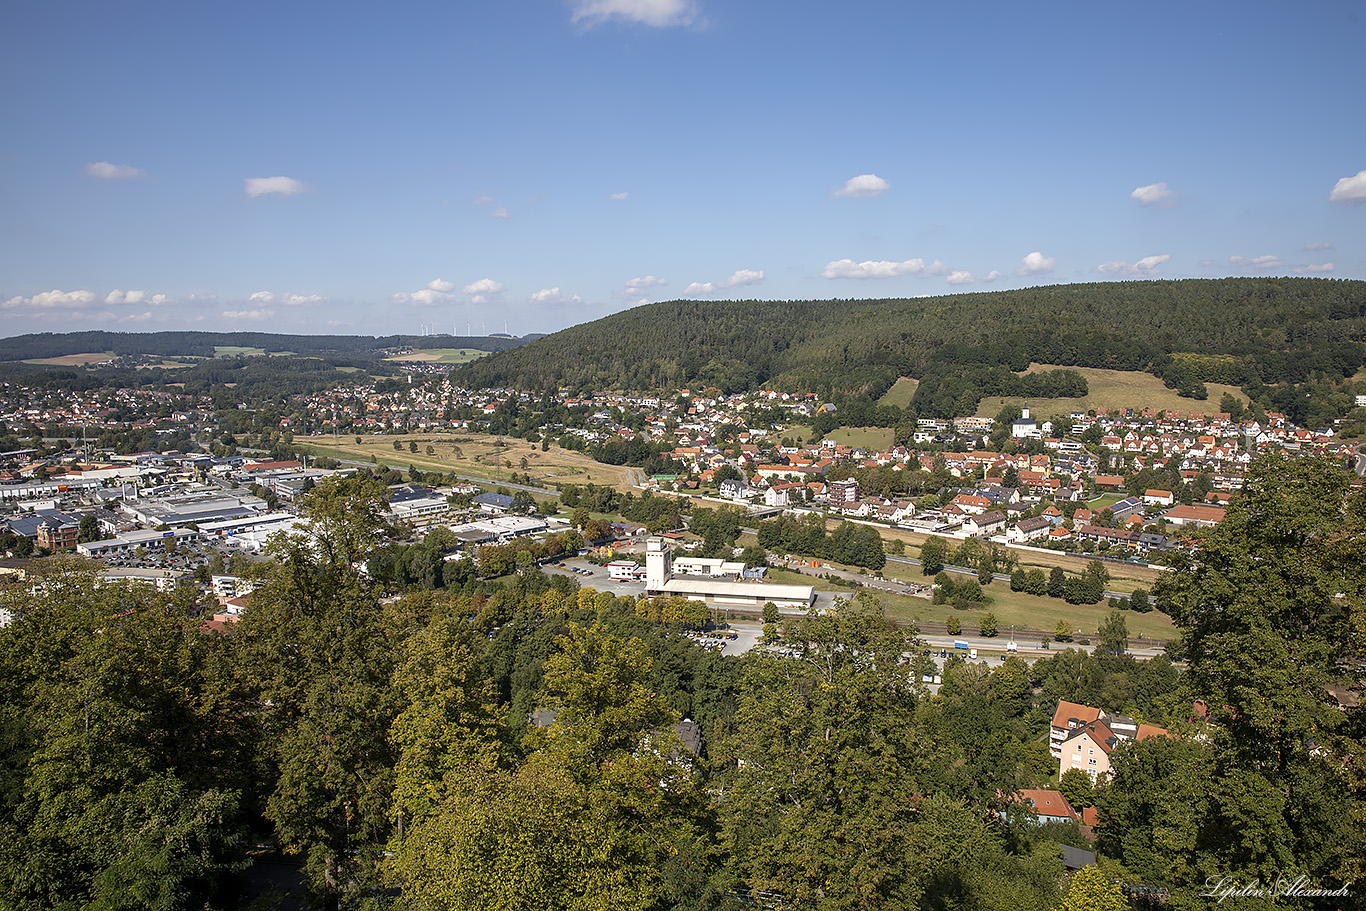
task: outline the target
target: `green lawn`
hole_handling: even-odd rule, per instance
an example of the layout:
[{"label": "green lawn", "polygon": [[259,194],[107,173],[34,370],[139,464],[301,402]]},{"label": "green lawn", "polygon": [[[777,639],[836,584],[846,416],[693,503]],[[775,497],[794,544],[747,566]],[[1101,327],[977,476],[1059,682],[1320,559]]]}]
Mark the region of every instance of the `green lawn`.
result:
[{"label": "green lawn", "polygon": [[908,407],[918,387],[919,380],[907,377],[901,377],[893,385],[878,401],[878,405],[889,405],[904,409]]},{"label": "green lawn", "polygon": [[[996,581],[983,590],[993,600],[986,610],[995,614],[1002,639],[1008,638],[1011,628],[1052,631],[1060,620],[1067,622],[1079,637],[1095,637],[1099,625],[1109,613],[1107,602],[1094,605],[1073,605],[1059,599],[1012,592],[1007,582]],[[951,616],[956,616],[967,630],[975,630],[984,611],[957,611],[949,604],[937,605],[923,598],[877,592],[889,618],[903,622],[944,622]],[[1125,610],[1124,615],[1131,636],[1162,640],[1173,640],[1177,633],[1167,616],[1157,611],[1141,614]],[[852,594],[852,591],[813,577],[781,569],[770,569],[768,577],[773,582],[789,584],[816,584],[819,590]],[[924,583],[929,581],[916,573],[896,572],[895,577],[903,581]]]}]

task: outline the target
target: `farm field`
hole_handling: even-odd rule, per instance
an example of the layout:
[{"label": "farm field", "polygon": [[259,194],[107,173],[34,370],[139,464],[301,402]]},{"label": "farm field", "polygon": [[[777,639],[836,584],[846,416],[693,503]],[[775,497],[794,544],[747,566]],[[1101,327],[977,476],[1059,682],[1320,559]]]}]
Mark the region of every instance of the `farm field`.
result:
[{"label": "farm field", "polygon": [[489,353],[478,349],[460,348],[458,349],[425,349],[394,357],[386,358],[387,361],[401,363],[421,362],[426,363],[459,364],[467,363]]},{"label": "farm field", "polygon": [[904,409],[908,407],[918,387],[919,381],[909,377],[900,377],[886,393],[878,400],[877,404],[892,406]]},{"label": "farm field", "polygon": [[93,352],[67,355],[52,358],[40,359],[26,359],[22,363],[60,366],[85,366],[113,359],[115,355],[111,352]]},{"label": "farm field", "polygon": [[[554,446],[544,453],[539,444],[479,434],[422,434],[361,436],[358,444],[354,435],[339,436],[335,442],[329,437],[295,437],[295,445],[307,452],[344,460],[379,463],[402,470],[411,465],[423,471],[454,472],[487,479],[492,483],[507,482],[513,473],[530,476],[535,484],[546,486],[569,483],[582,485],[589,483],[631,490],[628,468],[598,463],[580,453]],[[417,452],[411,452],[410,443],[417,443]],[[400,450],[395,450],[394,441],[399,442]]]},{"label": "farm field", "polygon": [[1204,401],[1180,397],[1157,378],[1148,373],[1091,368],[1032,364],[1028,372],[1063,369],[1075,370],[1087,380],[1089,391],[1088,396],[1077,398],[1037,399],[994,396],[984,398],[976,415],[983,417],[995,417],[1004,405],[1018,405],[1031,408],[1033,417],[1043,419],[1051,415],[1102,408],[1124,408],[1205,412],[1211,414],[1217,412],[1219,403],[1224,393],[1229,393],[1246,405],[1249,400],[1237,387],[1214,383],[1206,384],[1210,397]]}]

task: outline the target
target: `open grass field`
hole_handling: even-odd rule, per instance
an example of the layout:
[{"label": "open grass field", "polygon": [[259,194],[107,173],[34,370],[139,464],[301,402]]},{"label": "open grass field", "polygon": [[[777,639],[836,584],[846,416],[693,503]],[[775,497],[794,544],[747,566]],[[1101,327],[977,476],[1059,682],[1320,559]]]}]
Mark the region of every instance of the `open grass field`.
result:
[{"label": "open grass field", "polygon": [[[945,622],[951,616],[956,616],[967,630],[974,632],[983,614],[989,611],[996,616],[1002,642],[1009,638],[1011,628],[1052,631],[1060,620],[1070,624],[1076,637],[1096,636],[1099,625],[1109,613],[1106,602],[1094,605],[1072,605],[1062,600],[1012,592],[1007,582],[997,581],[983,589],[993,602],[983,611],[957,611],[950,604],[936,605],[927,599],[877,591],[888,617],[901,622]],[[1177,632],[1167,616],[1156,610],[1143,614],[1125,611],[1130,636],[1161,640],[1175,639]],[[807,575],[780,569],[770,569],[769,578],[773,582],[791,584],[815,584],[819,590],[846,591]],[[890,564],[884,571],[884,577],[924,584],[927,580],[916,572],[903,572],[915,568]]]},{"label": "open grass field", "polygon": [[[1036,568],[1050,569],[1054,566],[1059,566],[1069,573],[1079,574],[1085,571],[1089,558],[1084,555],[1075,555],[1054,551],[1038,552],[1002,545],[1003,550],[1014,554],[1019,563],[1027,569]],[[1128,592],[1138,588],[1150,589],[1164,570],[1121,563],[1106,563],[1112,580],[1107,586],[1110,590]],[[928,535],[922,532],[878,526],[878,531],[884,541],[901,540],[906,544],[906,557],[919,558],[919,546],[924,543]],[[838,519],[829,519],[826,527],[832,530],[838,525]],[[946,542],[956,547],[962,542],[946,537]]]},{"label": "open grass field", "polygon": [[[357,444],[354,435],[341,436],[334,442],[330,436],[295,437],[295,445],[311,453],[346,460],[381,463],[401,470],[410,465],[424,471],[454,472],[498,483],[508,481],[513,473],[530,475],[534,483],[546,486],[569,483],[582,485],[588,483],[630,490],[630,479],[627,468],[601,464],[582,454],[554,446],[542,453],[539,444],[478,434],[409,434],[400,436],[380,435],[361,436]],[[409,442],[417,443],[417,452],[410,451]],[[393,449],[395,440],[400,444],[400,450]]]},{"label": "open grass field", "polygon": [[74,354],[51,358],[41,359],[27,359],[22,363],[60,366],[85,366],[113,359],[115,355],[111,352],[92,352],[86,353]]},{"label": "open grass field", "polygon": [[893,385],[878,401],[879,405],[893,406],[904,409],[908,406],[918,387],[919,380],[908,377],[901,377]]},{"label": "open grass field", "polygon": [[452,364],[464,364],[485,355],[489,352],[477,349],[458,348],[460,349],[425,349],[385,359],[397,363],[414,362]]},{"label": "open grass field", "polygon": [[243,356],[257,356],[266,354],[265,349],[257,347],[235,346],[214,346],[215,356],[220,357]]},{"label": "open grass field", "polygon": [[[889,448],[893,442],[894,432],[892,428],[882,428],[874,427],[860,428],[840,427],[832,431],[828,436],[837,443],[855,448],[862,448],[872,452]],[[800,437],[807,445],[820,442],[813,439],[811,427],[806,425],[790,425],[780,436],[796,440]]]},{"label": "open grass field", "polygon": [[1089,390],[1088,396],[1077,398],[1035,399],[995,396],[984,398],[977,412],[978,417],[995,417],[1004,405],[1011,404],[1030,407],[1032,416],[1041,420],[1051,415],[1102,408],[1124,408],[1205,412],[1209,414],[1216,413],[1223,394],[1227,392],[1247,405],[1248,399],[1237,387],[1214,383],[1206,384],[1210,397],[1204,401],[1180,397],[1157,378],[1148,373],[1090,368],[1032,364],[1028,372],[1071,368],[1086,378]]}]

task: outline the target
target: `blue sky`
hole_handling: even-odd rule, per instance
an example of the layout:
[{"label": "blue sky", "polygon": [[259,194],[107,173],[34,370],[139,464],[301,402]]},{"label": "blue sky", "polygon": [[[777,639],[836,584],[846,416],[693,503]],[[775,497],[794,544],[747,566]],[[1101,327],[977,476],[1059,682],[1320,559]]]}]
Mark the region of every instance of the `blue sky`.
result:
[{"label": "blue sky", "polygon": [[0,336],[36,331],[197,329],[332,333],[549,332],[645,302],[679,297],[793,299],[904,297],[1104,279],[1284,275],[1366,279],[1366,15],[1359,2],[1055,4],[657,0],[517,0],[501,3],[8,3],[0,20]]}]

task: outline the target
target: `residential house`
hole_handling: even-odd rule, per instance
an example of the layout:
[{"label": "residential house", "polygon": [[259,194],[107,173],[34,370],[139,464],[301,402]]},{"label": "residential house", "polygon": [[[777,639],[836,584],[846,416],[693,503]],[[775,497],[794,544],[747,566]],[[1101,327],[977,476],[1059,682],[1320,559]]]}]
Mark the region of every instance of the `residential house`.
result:
[{"label": "residential house", "polygon": [[1089,723],[1103,718],[1104,714],[1101,710],[1084,705],[1060,700],[1055,710],[1050,729],[1050,751],[1055,759],[1061,757],[1061,745],[1071,732]]},{"label": "residential house", "polygon": [[1081,817],[1061,793],[1053,790],[1031,789],[1022,789],[1015,794],[1016,801],[1024,804],[1033,810],[1039,824],[1078,821]]}]

